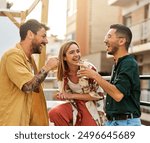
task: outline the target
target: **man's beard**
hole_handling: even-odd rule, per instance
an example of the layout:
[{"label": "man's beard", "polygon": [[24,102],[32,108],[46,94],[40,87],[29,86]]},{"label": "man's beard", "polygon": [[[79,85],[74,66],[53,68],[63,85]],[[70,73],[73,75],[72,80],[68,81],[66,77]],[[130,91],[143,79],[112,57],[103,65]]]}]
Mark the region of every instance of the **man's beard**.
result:
[{"label": "man's beard", "polygon": [[118,45],[117,45],[113,46],[113,47],[111,51],[107,51],[107,54],[112,55],[114,55],[118,50]]},{"label": "man's beard", "polygon": [[32,51],[32,53],[37,54],[41,54],[41,44],[32,43],[32,48],[33,46]]},{"label": "man's beard", "polygon": [[41,54],[41,50],[40,46],[35,46],[34,48],[33,46],[32,52],[36,54]]}]

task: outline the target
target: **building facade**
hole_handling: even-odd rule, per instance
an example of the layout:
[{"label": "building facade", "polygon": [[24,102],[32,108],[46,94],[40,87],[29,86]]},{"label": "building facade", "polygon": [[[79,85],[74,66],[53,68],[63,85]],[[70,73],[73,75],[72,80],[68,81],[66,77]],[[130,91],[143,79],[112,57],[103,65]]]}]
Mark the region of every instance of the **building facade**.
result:
[{"label": "building facade", "polygon": [[103,44],[104,37],[108,29],[110,24],[118,22],[120,19],[120,8],[116,7],[110,7],[107,2],[106,0],[68,0],[67,3],[67,27],[66,38],[76,40],[79,44],[81,49],[81,53],[83,57],[83,58],[87,59],[91,62],[97,67],[99,71],[104,72],[110,72],[111,70],[112,65],[113,61],[112,59],[106,57],[106,52],[104,42]]}]

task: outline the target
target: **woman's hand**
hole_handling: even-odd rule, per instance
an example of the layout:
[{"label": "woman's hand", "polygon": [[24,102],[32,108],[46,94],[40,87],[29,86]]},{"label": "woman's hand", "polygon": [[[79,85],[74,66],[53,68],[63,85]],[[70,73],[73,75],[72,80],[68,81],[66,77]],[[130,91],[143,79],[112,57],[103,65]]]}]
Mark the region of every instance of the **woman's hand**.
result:
[{"label": "woman's hand", "polygon": [[57,99],[62,100],[68,100],[72,99],[72,94],[70,93],[58,93],[57,95]]}]

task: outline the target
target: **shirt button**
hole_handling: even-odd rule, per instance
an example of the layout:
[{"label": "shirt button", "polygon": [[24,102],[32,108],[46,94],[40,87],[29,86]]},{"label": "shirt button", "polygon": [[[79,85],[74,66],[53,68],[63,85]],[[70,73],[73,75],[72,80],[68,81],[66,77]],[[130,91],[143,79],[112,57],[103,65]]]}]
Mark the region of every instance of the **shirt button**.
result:
[{"label": "shirt button", "polygon": [[107,102],[107,105],[109,105],[109,102]]}]

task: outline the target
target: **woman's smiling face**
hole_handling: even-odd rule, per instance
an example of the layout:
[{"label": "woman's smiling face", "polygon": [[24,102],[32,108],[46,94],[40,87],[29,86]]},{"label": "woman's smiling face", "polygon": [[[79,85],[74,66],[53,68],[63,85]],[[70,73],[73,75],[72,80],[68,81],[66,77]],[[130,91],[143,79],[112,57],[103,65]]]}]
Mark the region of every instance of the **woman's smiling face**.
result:
[{"label": "woman's smiling face", "polygon": [[66,57],[65,55],[64,59],[67,63],[69,65],[76,65],[79,61],[81,57],[80,49],[79,48],[76,44],[72,44],[68,49],[66,52]]}]

